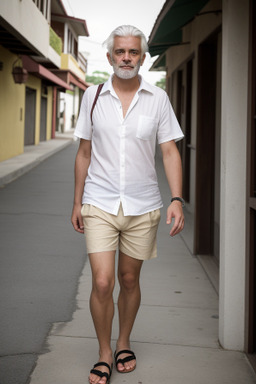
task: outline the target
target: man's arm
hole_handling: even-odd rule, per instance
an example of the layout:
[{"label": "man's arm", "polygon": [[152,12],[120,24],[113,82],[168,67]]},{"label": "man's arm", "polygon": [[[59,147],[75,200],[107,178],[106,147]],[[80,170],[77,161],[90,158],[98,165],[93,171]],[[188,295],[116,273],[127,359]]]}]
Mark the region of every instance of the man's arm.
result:
[{"label": "man's arm", "polygon": [[82,199],[83,193],[85,180],[87,176],[88,168],[90,163],[91,157],[91,141],[87,140],[81,139],[78,151],[76,156],[75,167],[75,182],[74,201],[73,210],[72,214],[71,221],[75,230],[80,233],[84,233],[84,229],[82,215],[81,217]]},{"label": "man's arm", "polygon": [[[163,161],[165,172],[170,189],[172,197],[182,197],[182,167],[180,155],[176,145],[174,141],[171,141],[160,144],[163,157]],[[170,232],[170,235],[173,236],[181,232],[184,226],[184,216],[182,206],[182,202],[175,200],[169,206],[167,210],[167,218],[166,223],[170,225],[174,217],[174,224]]]}]

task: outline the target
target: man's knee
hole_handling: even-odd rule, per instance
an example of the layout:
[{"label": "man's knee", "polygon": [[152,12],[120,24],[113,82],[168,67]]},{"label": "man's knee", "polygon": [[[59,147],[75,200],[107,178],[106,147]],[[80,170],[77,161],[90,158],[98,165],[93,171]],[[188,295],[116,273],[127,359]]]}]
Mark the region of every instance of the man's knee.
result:
[{"label": "man's knee", "polygon": [[111,295],[112,295],[114,287],[114,278],[102,275],[99,275],[95,277],[93,281],[93,289],[96,294],[101,298],[103,299]]},{"label": "man's knee", "polygon": [[119,281],[121,288],[122,288],[128,291],[132,291],[136,289],[139,285],[139,277],[135,274],[131,272],[122,272],[124,273],[119,273]]}]

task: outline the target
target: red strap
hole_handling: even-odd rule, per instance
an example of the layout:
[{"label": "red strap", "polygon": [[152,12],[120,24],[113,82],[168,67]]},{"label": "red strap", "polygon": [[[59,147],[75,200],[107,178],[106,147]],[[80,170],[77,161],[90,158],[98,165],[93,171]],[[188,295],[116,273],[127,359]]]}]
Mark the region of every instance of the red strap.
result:
[{"label": "red strap", "polygon": [[92,117],[94,108],[95,108],[96,103],[102,88],[104,84],[104,83],[100,84],[99,84],[95,97],[91,110],[91,115],[90,113],[91,119],[91,124],[93,125]]}]

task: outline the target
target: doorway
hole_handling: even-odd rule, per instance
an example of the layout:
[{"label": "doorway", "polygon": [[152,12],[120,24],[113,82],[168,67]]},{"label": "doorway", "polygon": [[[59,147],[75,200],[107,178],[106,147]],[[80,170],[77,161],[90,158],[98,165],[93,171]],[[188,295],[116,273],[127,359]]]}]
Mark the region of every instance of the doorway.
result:
[{"label": "doorway", "polygon": [[40,141],[45,141],[46,139],[47,118],[47,97],[43,96],[41,96],[41,105],[40,122]]},{"label": "doorway", "polygon": [[198,91],[197,114],[196,164],[196,176],[195,181],[196,185],[195,198],[195,221],[194,244],[194,253],[198,255],[209,255],[213,257],[214,261],[218,264],[219,256],[219,222],[220,200],[220,109],[221,89],[220,85],[221,57],[221,32],[217,31],[212,35],[199,46],[198,53]]},{"label": "doorway", "polygon": [[249,78],[248,82],[249,86],[249,94],[248,101],[249,105],[248,112],[249,112],[248,119],[247,162],[247,200],[246,204],[247,214],[247,222],[246,231],[247,235],[246,244],[246,262],[247,272],[246,279],[247,285],[246,300],[246,351],[254,369],[256,372],[256,68],[255,70],[256,62],[255,52],[256,48],[256,6],[255,2],[251,0],[250,3],[250,31],[249,54]]},{"label": "doorway", "polygon": [[26,87],[26,91],[25,112],[25,122],[24,141],[24,145],[34,145],[35,141],[35,128],[36,108],[36,90],[32,89],[33,88]]}]

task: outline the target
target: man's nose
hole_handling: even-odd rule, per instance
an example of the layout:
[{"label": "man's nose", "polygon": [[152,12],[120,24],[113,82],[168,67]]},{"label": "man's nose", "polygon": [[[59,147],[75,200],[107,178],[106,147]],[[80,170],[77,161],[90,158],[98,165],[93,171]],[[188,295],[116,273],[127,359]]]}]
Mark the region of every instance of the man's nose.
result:
[{"label": "man's nose", "polygon": [[128,52],[124,52],[123,59],[123,61],[128,62],[130,61],[130,53]]}]

